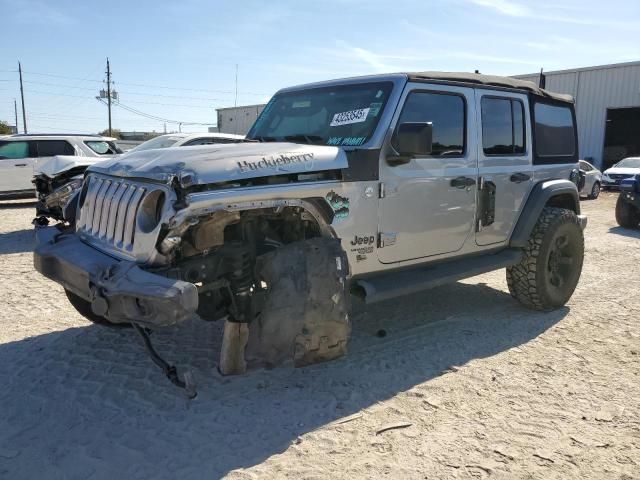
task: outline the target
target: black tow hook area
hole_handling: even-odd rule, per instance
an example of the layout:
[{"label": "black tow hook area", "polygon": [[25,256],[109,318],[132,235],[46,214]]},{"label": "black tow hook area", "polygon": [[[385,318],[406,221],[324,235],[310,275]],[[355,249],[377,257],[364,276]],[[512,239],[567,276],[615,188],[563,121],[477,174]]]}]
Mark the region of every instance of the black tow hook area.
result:
[{"label": "black tow hook area", "polygon": [[196,386],[190,371],[183,374],[183,379],[180,379],[176,367],[166,362],[156,351],[151,343],[149,335],[145,329],[136,323],[132,323],[132,325],[143,341],[145,347],[152,360],[157,366],[161,368],[169,380],[175,385],[184,389],[189,399],[194,399],[197,395]]}]

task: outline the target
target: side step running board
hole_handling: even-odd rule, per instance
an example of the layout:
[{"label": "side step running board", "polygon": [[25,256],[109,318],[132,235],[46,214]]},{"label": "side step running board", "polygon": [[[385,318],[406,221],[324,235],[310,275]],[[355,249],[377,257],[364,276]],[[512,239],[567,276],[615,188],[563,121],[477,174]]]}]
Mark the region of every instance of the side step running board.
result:
[{"label": "side step running board", "polygon": [[437,264],[430,266],[425,266],[388,273],[384,273],[378,276],[369,278],[356,280],[352,293],[357,296],[362,297],[367,304],[375,303],[393,298],[418,292],[445,284],[454,282],[477,275],[513,265],[521,260],[523,253],[521,249],[505,249],[497,253],[459,259]]}]

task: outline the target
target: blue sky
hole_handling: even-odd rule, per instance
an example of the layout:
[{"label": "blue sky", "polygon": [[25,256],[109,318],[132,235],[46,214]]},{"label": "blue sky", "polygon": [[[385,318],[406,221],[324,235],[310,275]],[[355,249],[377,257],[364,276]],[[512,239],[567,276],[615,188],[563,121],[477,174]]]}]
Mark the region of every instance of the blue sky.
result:
[{"label": "blue sky", "polygon": [[[181,0],[177,2],[147,1],[0,0],[3,50],[0,56],[0,119],[13,123],[13,99],[18,98],[17,61],[23,62],[28,130],[45,132],[58,131],[94,132],[107,128],[106,107],[94,99],[103,83],[106,56],[111,60],[114,83],[123,105],[151,115],[186,122],[215,123],[215,108],[234,105],[235,71],[238,63],[238,104],[263,103],[280,87],[319,80],[381,72],[427,70],[474,71],[507,75],[620,62],[640,60],[640,2],[636,0],[568,0],[527,2],[512,0],[419,0],[242,1]],[[114,127],[126,130],[163,130],[163,123],[114,107]],[[205,131],[207,126],[184,126],[182,131]],[[167,130],[177,130],[177,125],[167,124]]]}]

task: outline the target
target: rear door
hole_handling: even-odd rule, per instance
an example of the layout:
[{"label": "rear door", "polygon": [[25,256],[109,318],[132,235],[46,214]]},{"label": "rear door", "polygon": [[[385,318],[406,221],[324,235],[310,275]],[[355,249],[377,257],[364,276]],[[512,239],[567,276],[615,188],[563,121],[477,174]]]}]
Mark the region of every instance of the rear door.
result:
[{"label": "rear door", "polygon": [[476,243],[481,246],[505,242],[514,226],[533,181],[533,176],[530,122],[527,96],[523,94],[479,89],[476,92],[476,102],[478,129],[480,136],[478,143],[479,188],[478,193],[478,217],[476,221]]},{"label": "rear door", "polygon": [[28,190],[35,188],[31,182],[33,175],[33,166],[35,163],[35,145],[32,141],[0,141],[0,192]]},{"label": "rear door", "polygon": [[37,142],[38,163],[42,163],[54,156],[59,155],[76,155],[75,149],[67,140],[38,140]]},{"label": "rear door", "polygon": [[381,263],[392,263],[458,251],[473,232],[475,209],[477,166],[477,152],[475,148],[475,128],[470,128],[468,123],[475,120],[474,89],[447,85],[418,84],[409,84],[405,92],[396,126],[404,122],[432,122],[432,154],[413,158],[407,164],[395,165],[382,161],[380,169],[380,179],[385,192],[379,203],[379,231],[381,248],[377,250]]}]

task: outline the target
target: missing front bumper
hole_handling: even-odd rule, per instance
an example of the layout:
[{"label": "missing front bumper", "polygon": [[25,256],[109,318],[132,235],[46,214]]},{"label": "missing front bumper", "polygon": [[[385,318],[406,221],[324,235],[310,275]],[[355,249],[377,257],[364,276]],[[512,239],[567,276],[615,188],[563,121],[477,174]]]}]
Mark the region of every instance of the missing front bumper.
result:
[{"label": "missing front bumper", "polygon": [[133,262],[115,259],[83,243],[75,234],[62,232],[56,227],[36,228],[36,247],[34,253],[34,266],[38,272],[91,303],[93,312],[114,323],[137,323],[141,325],[162,327],[175,325],[187,319],[197,310],[198,302],[197,288],[194,284],[150,273],[142,269]]}]

